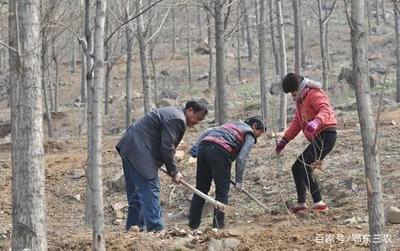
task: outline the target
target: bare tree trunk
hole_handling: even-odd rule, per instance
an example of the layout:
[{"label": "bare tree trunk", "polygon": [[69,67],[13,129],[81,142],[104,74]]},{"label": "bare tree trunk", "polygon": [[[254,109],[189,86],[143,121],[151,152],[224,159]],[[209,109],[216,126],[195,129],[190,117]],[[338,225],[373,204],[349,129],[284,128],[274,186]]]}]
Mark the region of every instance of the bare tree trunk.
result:
[{"label": "bare tree trunk", "polygon": [[91,169],[91,174],[93,201],[92,207],[93,223],[93,244],[92,249],[98,251],[105,250],[104,222],[102,176],[102,107],[104,79],[104,37],[106,9],[106,0],[96,0],[96,7],[95,26],[94,35],[94,77],[93,106],[92,110],[93,116],[92,128],[93,134],[93,145],[90,152],[88,154],[92,155]]},{"label": "bare tree trunk", "polygon": [[[279,34],[280,52],[280,65],[281,65],[280,69],[281,79],[285,76],[287,72],[286,53],[284,30],[283,18],[282,15],[281,0],[276,0],[276,7],[278,30]],[[286,127],[287,121],[287,110],[286,112],[287,104],[287,99],[286,95],[281,88],[280,102],[279,121],[279,131],[283,131]]]},{"label": "bare tree trunk", "polygon": [[75,73],[76,69],[76,55],[75,44],[75,40],[73,39],[72,38],[70,51],[71,53],[71,73]]},{"label": "bare tree trunk", "polygon": [[[105,90],[104,101],[105,99],[104,106],[104,114],[106,115],[108,114],[109,106],[109,88],[111,76],[111,72],[113,65],[111,62],[110,56],[111,52],[111,39],[108,44],[105,45],[105,57],[104,59],[106,63],[105,83]],[[110,24],[109,17],[109,12],[106,12],[105,27],[105,32],[106,36],[107,36],[109,29]]]},{"label": "bare tree trunk", "polygon": [[175,7],[173,7],[172,10],[172,43],[173,57],[177,56],[176,55],[176,28],[175,11]]},{"label": "bare tree trunk", "polygon": [[381,0],[375,0],[375,4],[376,18],[376,23],[378,27],[380,24],[380,19],[379,15],[380,17],[379,10],[379,1]]},{"label": "bare tree trunk", "polygon": [[247,40],[248,58],[249,61],[252,61],[253,55],[252,42],[250,26],[249,16],[245,1],[246,0],[241,0],[240,3],[244,12],[244,19],[246,34]]},{"label": "bare tree trunk", "polygon": [[[41,75],[42,81],[41,85],[42,85],[46,114],[48,130],[48,137],[51,138],[53,137],[52,118],[51,112],[51,108],[53,108],[53,95],[51,78],[50,71],[50,66],[51,62],[50,58],[47,62],[48,62],[47,68],[49,69],[49,77],[48,75],[49,80],[48,80],[50,87],[50,95],[51,107],[50,107],[47,93],[47,89],[45,81],[46,81],[45,73],[46,51],[48,44],[45,36],[42,33],[41,39],[42,39],[41,48]],[[41,32],[44,32],[44,30],[41,30]]]},{"label": "bare tree trunk", "polygon": [[294,47],[295,59],[295,63],[294,70],[295,68],[295,73],[299,74],[300,72],[300,62],[301,64],[300,57],[301,42],[300,35],[300,22],[299,9],[302,1],[294,0],[291,2],[293,3],[294,23],[294,37],[295,43],[294,41],[295,46]]},{"label": "bare tree trunk", "polygon": [[385,0],[382,0],[382,14],[383,22],[386,23],[387,23],[387,19],[385,18],[387,18],[386,11]]},{"label": "bare tree trunk", "polygon": [[306,66],[306,55],[305,42],[304,30],[302,14],[302,9],[300,4],[299,11],[299,19],[300,33],[301,51],[301,68],[304,70]]},{"label": "bare tree trunk", "polygon": [[242,81],[242,77],[241,62],[241,41],[240,32],[238,31],[236,32],[237,46],[237,64],[238,70],[237,68],[238,74],[238,79],[240,83]]},{"label": "bare tree trunk", "polygon": [[[139,44],[139,48],[141,67],[141,71],[143,87],[144,108],[144,112],[146,113],[150,112],[152,106],[151,97],[151,83],[149,75],[148,64],[147,59],[148,61],[147,40],[147,33],[145,33],[144,29],[143,16],[141,15],[137,18],[138,36]],[[142,8],[142,0],[138,0],[136,3],[138,11]]]},{"label": "bare tree trunk", "polygon": [[197,7],[197,26],[199,33],[199,39],[201,42],[202,38],[202,26],[201,13],[202,9],[199,4]]},{"label": "bare tree trunk", "polygon": [[393,2],[394,6],[395,24],[396,42],[396,54],[397,62],[396,66],[397,76],[396,83],[397,81],[396,95],[396,99],[397,103],[400,103],[400,7],[398,3],[397,2]]},{"label": "bare tree trunk", "polygon": [[264,122],[266,122],[268,117],[268,111],[267,88],[267,76],[266,67],[267,63],[266,46],[266,41],[265,37],[266,33],[266,0],[260,0],[259,17],[258,29],[259,49],[259,62],[260,80],[261,102],[261,114]]},{"label": "bare tree trunk", "polygon": [[[125,31],[127,47],[126,46],[127,61],[126,68],[125,89],[126,94],[125,99],[125,112],[126,110],[125,119],[125,127],[128,128],[132,121],[131,112],[131,106],[132,108],[131,101],[131,93],[132,71],[132,65],[133,53],[132,49],[133,45],[133,36],[130,32],[128,28],[126,28]],[[129,11],[129,1],[126,1],[126,4],[125,19],[128,20],[130,14]]]},{"label": "bare tree trunk", "polygon": [[17,51],[9,50],[10,79],[12,96],[11,115],[12,134],[11,138],[12,166],[12,250],[47,250],[46,217],[45,184],[43,137],[42,118],[41,68],[40,21],[40,0],[15,1],[9,0],[9,45]]},{"label": "bare tree trunk", "polygon": [[[52,119],[51,112],[48,99],[47,90],[46,81],[42,79],[43,98],[44,99],[46,119],[47,119],[48,135],[49,138],[52,138],[53,136]],[[48,83],[51,85],[51,81],[49,79]]]},{"label": "bare tree trunk", "polygon": [[104,114],[107,115],[109,110],[110,96],[109,89],[111,82],[111,76],[112,64],[111,64],[107,62],[106,65],[105,83],[105,99],[104,110]]},{"label": "bare tree trunk", "polygon": [[369,83],[368,49],[367,40],[367,34],[365,24],[364,0],[351,0],[352,11],[351,24],[351,31],[352,51],[353,65],[358,113],[360,123],[363,146],[365,171],[366,179],[368,204],[369,222],[369,232],[371,240],[375,240],[376,238],[380,238],[381,242],[371,241],[370,246],[370,250],[386,250],[385,243],[383,239],[385,227],[380,170],[379,158],[376,139],[376,129],[373,117],[373,110],[370,96]]},{"label": "bare tree trunk", "polygon": [[268,1],[269,5],[269,9],[268,7],[269,12],[270,30],[271,38],[272,50],[274,58],[275,72],[275,80],[276,82],[280,81],[280,57],[277,43],[276,38],[276,32],[274,22],[273,7],[273,3],[274,1],[270,0],[272,1]]},{"label": "bare tree trunk", "polygon": [[328,81],[328,71],[327,66],[326,47],[325,41],[326,32],[325,27],[326,29],[325,23],[322,17],[322,7],[321,0],[317,0],[318,8],[318,12],[319,18],[318,16],[319,21],[320,39],[320,50],[321,54],[322,66],[323,72],[322,70],[323,80],[323,89],[327,90],[328,86],[329,86]]},{"label": "bare tree trunk", "polygon": [[207,30],[208,42],[209,56],[209,60],[208,79],[208,89],[212,90],[214,88],[213,83],[213,49],[212,30],[211,19],[211,15],[208,11],[207,14]]},{"label": "bare tree trunk", "polygon": [[224,84],[225,78],[225,43],[224,39],[225,33],[225,29],[224,25],[223,18],[224,1],[220,0],[216,0],[214,3],[215,17],[215,33],[216,55],[216,95],[218,95],[218,122],[220,125],[227,122],[227,106],[226,97],[225,82]]},{"label": "bare tree trunk", "polygon": [[187,49],[188,71],[188,82],[189,90],[191,91],[193,87],[192,80],[192,63],[191,54],[190,35],[190,28],[189,11],[189,7],[187,4],[186,9],[186,20],[187,38]]},{"label": "bare tree trunk", "polygon": [[92,177],[92,170],[88,167],[92,166],[93,157],[90,153],[94,151],[92,150],[93,144],[93,131],[89,128],[92,128],[93,114],[92,108],[93,106],[93,68],[94,64],[92,55],[93,53],[93,40],[91,31],[91,27],[90,23],[92,14],[91,13],[91,0],[85,0],[85,21],[84,25],[85,33],[85,37],[87,46],[86,53],[86,64],[87,73],[86,71],[87,94],[87,143],[88,147],[87,166],[87,178],[88,176],[86,191],[85,216],[85,220],[86,224],[91,225],[93,224],[93,211],[92,213],[93,203],[92,182],[89,177]]},{"label": "bare tree trunk", "polygon": [[[324,36],[325,41],[325,45],[326,53],[325,52],[326,59],[326,63],[327,71],[329,72],[330,67],[331,69],[331,63],[329,50],[329,24],[328,19],[325,23],[325,38]],[[325,16],[327,17],[329,16],[329,12],[328,3],[327,5],[328,0],[324,0],[325,12]],[[328,77],[328,73],[327,74]]]},{"label": "bare tree trunk", "polygon": [[82,103],[86,103],[87,98],[87,88],[86,75],[87,71],[86,66],[87,66],[86,57],[84,50],[82,49],[80,54],[81,54],[81,91],[81,101]]},{"label": "bare tree trunk", "polygon": [[58,102],[59,79],[59,68],[57,56],[55,49],[55,38],[53,35],[52,40],[52,60],[54,61],[55,71],[55,77],[54,81],[55,85],[54,100],[54,111],[57,112],[58,112],[58,106],[59,100]]},{"label": "bare tree trunk", "polygon": [[372,16],[371,1],[366,1],[365,8],[366,8],[367,16],[368,30],[369,34],[371,34],[372,28],[371,22]]}]

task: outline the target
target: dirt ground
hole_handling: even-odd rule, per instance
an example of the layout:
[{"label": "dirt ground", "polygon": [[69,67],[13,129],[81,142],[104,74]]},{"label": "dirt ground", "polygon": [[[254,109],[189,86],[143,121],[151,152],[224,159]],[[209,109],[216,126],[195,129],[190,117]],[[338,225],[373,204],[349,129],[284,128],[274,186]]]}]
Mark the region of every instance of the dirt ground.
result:
[{"label": "dirt ground", "polygon": [[[317,172],[324,200],[331,209],[326,213],[315,213],[310,211],[296,215],[287,212],[284,205],[297,197],[291,171],[291,165],[308,143],[301,134],[291,142],[279,157],[274,151],[275,138],[263,136],[252,151],[245,176],[245,188],[271,209],[266,212],[244,194],[231,188],[229,204],[236,210],[227,214],[227,228],[216,232],[211,229],[212,207],[206,203],[201,227],[202,235],[192,235],[187,226],[187,214],[192,194],[182,186],[172,184],[169,178],[161,173],[161,199],[168,232],[163,237],[154,233],[134,232],[125,233],[124,228],[127,206],[125,193],[112,186],[111,182],[122,170],[119,157],[114,149],[124,127],[124,84],[125,64],[122,60],[114,68],[112,73],[110,113],[103,117],[103,165],[104,203],[107,250],[217,250],[218,245],[223,245],[223,250],[367,250],[371,239],[368,233],[367,195],[364,175],[362,143],[356,108],[350,105],[355,102],[354,91],[335,80],[342,66],[351,67],[350,35],[343,10],[341,9],[331,19],[330,33],[334,42],[330,43],[332,65],[330,79],[334,88],[329,91],[339,121],[337,143],[331,154],[325,159],[323,170]],[[55,133],[54,139],[45,139],[45,161],[48,237],[48,250],[91,250],[91,230],[84,222],[86,179],[85,169],[86,151],[85,126],[82,139],[77,136],[76,129],[82,120],[83,108],[75,107],[72,102],[79,97],[80,72],[71,73],[67,64],[60,71],[60,111],[53,116]],[[384,87],[384,101],[379,124],[378,145],[384,206],[399,206],[400,196],[399,171],[400,155],[400,106],[393,102],[395,70],[393,27],[389,24],[371,35],[369,42],[375,49],[371,50],[370,61],[371,66],[382,63],[389,67],[390,73],[387,77],[389,85]],[[259,113],[258,61],[242,60],[244,82],[240,83],[236,76],[236,59],[229,54],[227,58],[227,74],[230,78],[228,107],[230,119],[243,119],[249,115]],[[196,81],[193,90],[189,91],[186,85],[187,68],[185,55],[168,56],[161,44],[156,62],[159,72],[168,68],[170,75],[158,79],[161,87],[178,93],[180,102],[193,97],[204,97],[212,103],[212,96],[207,90],[207,80]],[[8,136],[0,139],[0,240],[0,250],[8,250],[11,238],[11,171],[11,154]],[[314,19],[305,27],[307,48],[307,65],[303,75],[316,79],[322,78],[319,49],[318,24]],[[133,91],[137,110],[132,113],[135,120],[143,114],[140,82],[139,63],[135,57]],[[390,250],[400,250],[400,224],[387,224],[383,240]],[[203,129],[214,126],[211,117],[194,128],[187,130],[179,149],[185,152]],[[186,181],[195,184],[195,161],[185,154],[180,158],[179,165]],[[208,68],[208,56],[195,54],[193,58],[193,76],[200,77]],[[0,122],[9,121],[9,110],[4,102],[0,102]],[[289,65],[293,65],[292,32],[287,32]],[[378,106],[380,87],[372,90],[373,104],[376,112]],[[268,83],[274,82],[272,62],[268,62]],[[270,96],[270,110],[277,110],[278,98]],[[270,122],[276,121],[277,114],[271,111]],[[293,103],[289,100],[289,111]],[[268,132],[275,132],[270,126]],[[343,8],[341,1],[338,8]],[[47,129],[44,121],[45,134]]]}]

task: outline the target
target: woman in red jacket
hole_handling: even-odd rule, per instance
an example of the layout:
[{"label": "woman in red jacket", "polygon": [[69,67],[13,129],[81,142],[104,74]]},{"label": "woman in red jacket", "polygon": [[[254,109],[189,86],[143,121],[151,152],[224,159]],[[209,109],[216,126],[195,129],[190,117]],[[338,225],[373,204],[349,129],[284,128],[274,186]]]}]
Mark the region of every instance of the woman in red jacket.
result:
[{"label": "woman in red jacket", "polygon": [[332,107],[326,94],[322,89],[320,83],[303,77],[294,73],[289,73],[284,78],[282,82],[282,88],[285,93],[290,93],[296,103],[296,109],[294,118],[289,127],[285,130],[283,138],[277,143],[276,150],[279,154],[283,150],[286,145],[302,131],[305,136],[311,143],[296,160],[292,167],[292,171],[298,196],[297,204],[292,208],[292,212],[296,213],[307,209],[306,200],[306,189],[309,188],[313,201],[313,210],[321,212],[328,210],[328,206],[323,202],[318,184],[313,175],[313,169],[312,164],[318,161],[322,161],[325,157],[333,148],[336,141],[336,126],[337,122]]}]

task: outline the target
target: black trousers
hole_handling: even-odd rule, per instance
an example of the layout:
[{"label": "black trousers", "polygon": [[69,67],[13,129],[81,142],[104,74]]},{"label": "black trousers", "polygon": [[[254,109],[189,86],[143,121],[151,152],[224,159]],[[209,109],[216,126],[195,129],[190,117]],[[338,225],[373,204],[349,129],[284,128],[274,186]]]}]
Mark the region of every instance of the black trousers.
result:
[{"label": "black trousers", "polygon": [[322,200],[320,191],[319,186],[313,175],[313,169],[310,165],[317,160],[323,160],[326,156],[333,148],[335,144],[337,135],[335,129],[329,128],[318,135],[296,160],[292,167],[292,171],[296,187],[298,198],[298,203],[305,203],[306,199],[306,189],[309,189],[313,199],[313,202],[318,202]]},{"label": "black trousers", "polygon": [[[204,142],[200,146],[197,158],[196,183],[196,188],[206,194],[209,192],[212,180],[214,180],[215,186],[215,199],[220,202],[226,204],[228,203],[228,199],[230,186],[231,168],[232,161],[230,156],[223,148],[216,144]],[[205,200],[194,193],[191,203],[189,215],[189,226],[193,229],[198,228],[201,221],[202,211]],[[214,209],[213,228],[224,228],[224,222],[225,214],[221,211]]]}]

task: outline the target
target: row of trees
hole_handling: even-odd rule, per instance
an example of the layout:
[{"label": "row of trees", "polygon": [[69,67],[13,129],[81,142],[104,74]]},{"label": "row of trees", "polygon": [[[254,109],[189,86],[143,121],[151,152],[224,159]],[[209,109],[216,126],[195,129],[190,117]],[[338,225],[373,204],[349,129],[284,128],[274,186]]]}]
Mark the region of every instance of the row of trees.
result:
[{"label": "row of trees", "polygon": [[[170,12],[173,20],[177,17],[173,7],[160,5],[163,0],[144,2],[137,0],[132,6],[128,0],[122,1],[115,5],[125,11],[122,16],[106,10],[106,0],[85,0],[79,13],[84,14],[80,33],[74,27],[64,24],[59,20],[70,15],[63,10],[68,2],[29,0],[9,0],[8,5],[9,20],[8,25],[8,44],[1,43],[8,48],[11,91],[12,125],[13,203],[13,250],[21,250],[27,248],[34,250],[45,250],[47,245],[46,240],[46,226],[44,180],[42,116],[43,112],[42,99],[51,85],[47,79],[51,61],[58,83],[58,57],[55,40],[66,30],[79,42],[83,56],[81,65],[82,69],[81,100],[87,104],[88,143],[88,176],[86,216],[87,223],[93,225],[93,250],[105,250],[104,224],[101,167],[102,117],[104,89],[108,90],[107,81],[115,59],[116,43],[122,40],[125,31],[125,46],[127,58],[126,83],[126,124],[130,123],[131,106],[130,88],[132,80],[131,69],[132,49],[136,38],[140,56],[144,111],[150,111],[154,98],[154,83],[151,83],[149,58],[151,62],[157,36]],[[383,234],[384,228],[378,152],[375,141],[376,127],[374,123],[367,83],[368,75],[368,57],[367,40],[368,28],[365,2],[361,0],[354,0],[350,3],[345,0],[352,38],[353,61],[356,83],[356,94],[363,139],[367,186],[369,190],[368,202],[371,235]],[[253,60],[254,49],[251,42],[248,1],[208,0],[199,5],[207,14],[207,31],[210,51],[215,50],[215,67],[212,67],[213,53],[210,53],[210,82],[213,68],[215,68],[216,118],[219,124],[227,121],[227,100],[225,64],[226,43],[235,33],[240,44],[240,33],[247,38],[248,60]],[[267,60],[266,41],[270,41],[273,50],[276,80],[278,81],[287,71],[285,34],[281,0],[271,1],[259,0],[255,6],[256,23],[259,47],[258,58],[260,74],[261,112],[265,120],[268,116],[267,81],[265,65]],[[301,1],[292,1],[295,20],[295,71],[299,73],[304,57],[304,36],[301,23]],[[327,26],[329,17],[335,5],[334,0],[327,12],[322,13],[322,2],[318,0],[318,10],[314,12],[319,21],[321,32],[321,56],[323,60],[323,74],[325,88],[328,82],[326,72],[329,64],[322,51],[326,50],[327,42]],[[286,128],[286,95],[281,92],[279,129]],[[399,11],[398,4],[393,2],[396,15],[396,37],[399,44]],[[191,80],[190,36],[188,32],[187,37],[189,84]],[[50,102],[45,98],[45,112],[47,116],[49,133],[51,129]],[[371,250],[385,250],[384,243],[371,243]],[[156,26],[149,25],[158,13],[163,13]],[[55,88],[54,109],[57,110],[57,94],[58,84]],[[53,27],[63,27],[59,33],[49,31]],[[111,25],[111,18],[116,18],[116,25]],[[172,44],[174,54],[176,49],[175,38]],[[95,5],[95,14],[93,19],[92,9]],[[153,74],[157,74],[152,62]],[[238,57],[238,65],[240,70],[240,57]],[[209,88],[215,88],[211,81]],[[175,30],[175,20],[171,28]],[[397,51],[398,63],[400,57]]]}]

